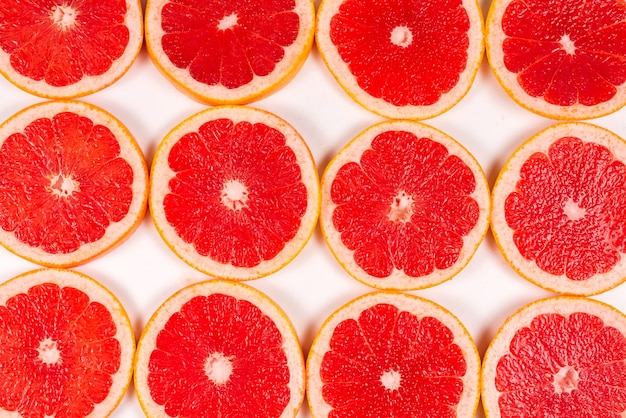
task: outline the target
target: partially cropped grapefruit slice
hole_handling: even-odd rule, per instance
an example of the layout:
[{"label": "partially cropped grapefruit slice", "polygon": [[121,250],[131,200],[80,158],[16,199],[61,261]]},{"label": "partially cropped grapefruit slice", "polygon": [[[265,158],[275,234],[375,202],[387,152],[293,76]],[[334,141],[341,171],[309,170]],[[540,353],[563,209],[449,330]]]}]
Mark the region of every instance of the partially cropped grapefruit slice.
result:
[{"label": "partially cropped grapefruit slice", "polygon": [[147,0],[145,23],[147,49],[154,63],[178,88],[199,101],[212,104],[242,104],[251,102],[276,91],[296,75],[309,54],[313,42],[315,8],[312,0],[254,0],[245,2],[221,0]]},{"label": "partially cropped grapefruit slice", "polygon": [[333,313],[321,327],[312,345],[307,361],[307,398],[314,418],[371,417],[406,417],[410,416],[470,418],[474,416],[478,404],[480,359],[472,338],[459,320],[448,311],[433,302],[408,294],[388,292],[378,292],[362,296],[346,304]]},{"label": "partially cropped grapefruit slice", "polygon": [[536,134],[519,147],[502,169],[493,189],[493,206],[492,229],[501,252],[512,267],[530,281],[542,287],[559,293],[585,295],[597,294],[614,287],[626,280],[626,169],[626,141],[606,129],[582,122],[556,124]]},{"label": "partially cropped grapefruit slice", "polygon": [[305,142],[293,127],[277,116],[266,111],[240,106],[212,107],[185,120],[169,132],[158,147],[152,166],[150,208],[154,223],[165,242],[178,256],[195,268],[216,277],[245,280],[261,277],[277,271],[291,261],[309,240],[316,225],[320,202],[319,185],[315,163]]},{"label": "partially cropped grapefruit slice", "polygon": [[562,296],[533,302],[511,315],[499,330],[485,354],[482,372],[482,400],[487,418],[540,417],[621,417],[626,415],[626,316],[611,306],[588,298]]},{"label": "partially cropped grapefruit slice", "polygon": [[405,119],[425,119],[443,113],[459,102],[469,90],[477,73],[483,54],[483,19],[477,0],[419,0],[408,3],[401,0],[394,0],[381,2],[376,0],[323,0],[319,6],[316,29],[316,42],[325,64],[341,86],[354,100],[370,111],[390,118]]},{"label": "partially cropped grapefruit slice", "polygon": [[142,10],[139,0],[93,0],[71,1],[63,0],[35,1],[3,0],[0,9],[0,71],[8,80],[29,93],[48,98],[73,98],[99,91],[115,82],[126,73],[138,56],[143,40]]},{"label": "partially cropped grapefruit slice", "polygon": [[140,148],[128,130],[110,113],[87,103],[75,101],[55,101],[36,104],[17,113],[0,125],[0,244],[16,254],[33,262],[48,266],[68,267],[83,263],[114,247],[133,232],[143,218],[147,206],[148,176],[146,164]]},{"label": "partially cropped grapefruit slice", "polygon": [[188,286],[167,299],[151,317],[138,343],[135,366],[135,384],[140,404],[147,417],[237,417],[292,418],[296,416],[304,398],[304,360],[297,335],[288,317],[268,296],[251,287],[241,283],[222,280],[211,280]]},{"label": "partially cropped grapefruit slice", "polygon": [[523,1],[519,0],[493,0],[488,17],[486,43],[489,62],[498,80],[511,97],[522,106],[538,114],[557,119],[589,119],[612,113],[626,104],[626,4],[620,0],[566,0],[562,1],[544,0]]},{"label": "partially cropped grapefruit slice", "polygon": [[456,141],[439,130],[418,122],[391,121],[377,124],[363,131],[341,150],[328,165],[322,178],[322,206],[320,222],[324,238],[339,263],[356,279],[368,285],[383,289],[415,289],[433,286],[451,278],[468,263],[486,233],[490,210],[490,199],[488,185],[481,167],[471,154]]},{"label": "partially cropped grapefruit slice", "polygon": [[22,274],[0,285],[0,415],[14,417],[106,417],[117,407],[129,386],[133,370],[134,336],[130,321],[118,299],[100,284],[85,275],[68,270],[44,269]]}]

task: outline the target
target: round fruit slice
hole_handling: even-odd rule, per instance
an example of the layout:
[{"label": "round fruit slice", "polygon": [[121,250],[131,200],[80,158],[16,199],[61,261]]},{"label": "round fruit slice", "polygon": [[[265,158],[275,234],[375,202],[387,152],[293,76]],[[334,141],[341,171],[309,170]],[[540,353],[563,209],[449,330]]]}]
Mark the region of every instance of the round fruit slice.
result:
[{"label": "round fruit slice", "polygon": [[477,73],[483,54],[483,19],[477,0],[416,0],[409,4],[402,0],[379,1],[375,0],[323,0],[319,6],[316,30],[316,42],[325,64],[341,86],[355,101],[370,111],[389,118],[408,119],[423,119],[432,117],[447,111],[462,99],[470,88]]},{"label": "round fruit slice", "polygon": [[138,226],[145,213],[147,201],[148,177],[146,163],[138,145],[128,130],[112,115],[90,104],[72,101],[43,102],[22,110],[0,125],[0,244],[21,257],[43,265],[64,267],[73,266],[89,260],[116,246]]},{"label": "round fruit slice", "polygon": [[131,323],[123,307],[114,295],[90,277],[69,270],[43,269],[23,274],[0,285],[0,415],[16,417],[106,417],[117,407],[130,384],[135,344]]},{"label": "round fruit slice", "polygon": [[312,0],[250,0],[245,2],[218,0],[148,0],[145,19],[146,41],[149,54],[156,65],[171,81],[189,95],[202,102],[213,104],[239,104],[248,103],[274,92],[287,83],[299,70],[309,54],[313,42],[315,8]]},{"label": "round fruit slice", "polygon": [[124,75],[134,62],[139,53],[143,39],[143,27],[141,6],[139,0],[91,0],[73,1],[61,0],[37,1],[3,0],[0,10],[0,71],[8,80],[29,93],[48,98],[72,98],[96,92],[110,85]]},{"label": "round fruit slice", "polygon": [[284,418],[296,416],[304,397],[304,361],[298,338],[290,321],[282,310],[264,294],[242,283],[219,280],[213,280],[191,285],[179,291],[162,304],[149,321],[138,344],[135,368],[135,385],[141,406],[147,417],[251,417]]},{"label": "round fruit slice", "polygon": [[307,396],[313,417],[405,417],[418,415],[425,417],[474,417],[478,403],[480,359],[473,340],[459,320],[444,308],[430,301],[407,294],[387,292],[378,292],[359,297],[334,312],[321,327],[312,345],[307,361]]},{"label": "round fruit slice", "polygon": [[569,294],[588,295],[600,293],[616,286],[626,280],[626,231],[624,227],[626,220],[626,142],[606,129],[580,122],[556,124],[536,134],[519,147],[503,168],[493,188],[493,206],[492,229],[500,250],[510,265],[520,274],[535,284],[552,291]]},{"label": "round fruit slice", "polygon": [[322,207],[320,222],[323,235],[329,247],[340,264],[356,279],[375,288],[394,289],[415,289],[433,286],[451,278],[467,264],[485,235],[489,223],[490,201],[488,185],[481,167],[465,148],[446,134],[419,122],[392,121],[379,123],[365,130],[344,147],[328,165],[322,178]]},{"label": "round fruit slice", "polygon": [[496,335],[485,354],[482,373],[482,400],[487,418],[540,417],[621,417],[626,415],[626,316],[614,308],[601,302],[579,297],[562,296],[536,301],[521,309],[507,319]]},{"label": "round fruit slice", "polygon": [[626,3],[621,0],[493,0],[487,20],[486,50],[491,67],[499,82],[511,97],[522,106],[538,114],[557,119],[583,119],[599,117],[613,112],[626,105]]},{"label": "round fruit slice", "polygon": [[280,118],[266,111],[237,106],[213,107],[186,119],[167,134],[157,149],[152,168],[150,207],[154,223],[165,242],[179,257],[195,268],[215,277],[244,280],[262,277],[278,270],[290,262],[308,242],[316,225],[320,205],[319,186],[316,167],[307,145],[295,129]]}]

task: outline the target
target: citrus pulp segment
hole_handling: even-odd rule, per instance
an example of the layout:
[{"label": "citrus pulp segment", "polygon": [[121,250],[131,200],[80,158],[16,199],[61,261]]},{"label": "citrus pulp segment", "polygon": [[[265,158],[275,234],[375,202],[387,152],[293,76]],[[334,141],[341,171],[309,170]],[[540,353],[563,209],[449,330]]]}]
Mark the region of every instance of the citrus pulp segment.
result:
[{"label": "citrus pulp segment", "polygon": [[283,86],[295,76],[307,58],[313,42],[315,13],[313,0],[256,0],[241,2],[218,0],[203,1],[163,0],[148,0],[145,19],[146,41],[149,54],[157,67],[180,89],[199,101],[212,104],[242,104],[251,102],[274,92]]},{"label": "citrus pulp segment", "polygon": [[583,122],[565,122],[553,125],[533,136],[518,148],[503,167],[492,191],[493,201],[492,228],[498,247],[510,265],[525,278],[539,286],[559,293],[585,295],[596,294],[615,287],[626,279],[626,232],[623,227],[626,219],[626,142],[615,134],[603,128]]},{"label": "citrus pulp segment", "polygon": [[220,106],[202,111],[186,119],[168,133],[159,145],[152,165],[150,208],[154,223],[164,241],[182,259],[195,268],[215,277],[246,280],[261,277],[277,271],[291,261],[310,239],[316,224],[320,205],[319,184],[315,163],[306,143],[294,128],[278,116],[265,111],[241,106]]},{"label": "citrus pulp segment", "polygon": [[616,309],[604,303],[592,299],[572,296],[561,296],[532,302],[511,315],[497,332],[485,354],[481,376],[482,400],[487,418],[501,418],[527,416],[540,416],[560,418],[585,417],[623,417],[626,413],[626,316]]},{"label": "citrus pulp segment", "polygon": [[538,114],[557,119],[590,119],[611,113],[626,105],[626,4],[620,0],[494,0],[491,5],[486,24],[486,47],[488,59],[494,73],[505,90],[520,105]]},{"label": "citrus pulp segment", "polygon": [[468,263],[485,235],[489,223],[490,199],[488,184],[480,165],[464,147],[443,132],[422,123],[409,121],[389,121],[374,125],[358,135],[339,152],[328,165],[322,177],[322,207],[320,215],[320,224],[325,240],[335,257],[345,270],[358,280],[372,287],[384,289],[415,289],[433,286],[451,278]]},{"label": "citrus pulp segment", "polygon": [[12,116],[0,125],[0,232],[0,244],[15,254],[41,265],[67,267],[83,263],[114,247],[131,234],[141,222],[146,210],[148,186],[148,171],[141,149],[127,128],[111,114],[93,105],[76,101],[51,101],[30,106]]},{"label": "citrus pulp segment", "polygon": [[389,292],[375,292],[356,298],[335,311],[320,328],[311,347],[307,360],[307,399],[314,418],[423,416],[428,417],[473,417],[478,406],[480,359],[473,340],[461,322],[447,310],[431,301],[408,294]]},{"label": "citrus pulp segment", "polygon": [[78,2],[61,0],[37,1],[4,0],[0,9],[0,72],[12,83],[29,93],[48,98],[73,98],[86,95],[103,89],[118,80],[129,70],[139,53],[143,42],[143,15],[140,0],[86,0]]},{"label": "citrus pulp segment", "polygon": [[168,298],[150,318],[138,343],[135,364],[135,386],[141,407],[148,417],[221,417],[226,416],[279,418],[296,417],[304,397],[304,360],[297,335],[288,317],[268,296],[251,287],[238,282],[222,280],[212,280],[188,286]]},{"label": "citrus pulp segment", "polygon": [[42,269],[20,275],[0,285],[0,415],[15,417],[106,417],[117,407],[126,392],[132,376],[135,341],[130,321],[122,305],[112,293],[90,277],[69,270],[53,269]]},{"label": "citrus pulp segment", "polygon": [[418,0],[409,3],[399,0],[381,2],[374,0],[322,0],[318,10],[316,28],[316,43],[327,67],[344,90],[358,103],[370,111],[386,117],[398,119],[426,119],[447,111],[462,99],[470,89],[482,59],[484,47],[482,15],[477,0]]}]

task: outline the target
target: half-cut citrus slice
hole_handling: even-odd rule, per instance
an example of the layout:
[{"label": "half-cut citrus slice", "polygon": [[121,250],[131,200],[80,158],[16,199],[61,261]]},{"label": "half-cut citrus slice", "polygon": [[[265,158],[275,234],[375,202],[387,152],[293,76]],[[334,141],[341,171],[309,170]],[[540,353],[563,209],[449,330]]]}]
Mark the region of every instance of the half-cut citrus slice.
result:
[{"label": "half-cut citrus slice", "polygon": [[93,0],[71,1],[63,0],[35,1],[3,0],[0,10],[0,71],[9,81],[29,93],[48,98],[74,98],[102,90],[122,77],[132,65],[139,53],[143,40],[143,16],[139,0]]},{"label": "half-cut citrus slice", "polygon": [[17,113],[0,125],[0,244],[21,257],[43,265],[64,267],[73,266],[87,261],[116,246],[137,227],[145,214],[148,188],[148,176],[146,164],[140,148],[128,130],[111,114],[93,105],[75,101],[57,101],[36,104]]},{"label": "half-cut citrus slice", "polygon": [[315,164],[308,147],[296,130],[282,119],[266,111],[238,106],[212,107],[185,120],[169,132],[158,147],[152,166],[150,208],[155,226],[168,246],[182,259],[195,268],[215,277],[246,280],[261,277],[277,271],[291,261],[309,241],[316,224],[320,203],[318,178]]},{"label": "half-cut citrus slice", "polygon": [[167,299],[157,310],[147,324],[138,344],[135,367],[135,385],[141,406],[148,417],[247,417],[284,418],[296,416],[304,398],[304,360],[296,332],[287,316],[268,296],[251,287],[241,283],[222,280],[211,280],[186,287]]},{"label": "half-cut citrus slice", "polygon": [[214,104],[242,104],[251,102],[276,91],[287,83],[299,70],[308,56],[313,42],[315,8],[312,0],[252,0],[244,2],[217,0],[147,0],[145,21],[147,49],[154,63],[178,88],[199,101]]},{"label": "half-cut citrus slice", "polygon": [[401,0],[384,1],[368,0],[323,0],[319,6],[316,29],[316,42],[325,64],[343,89],[358,103],[370,111],[386,117],[400,119],[423,119],[436,116],[448,110],[460,101],[470,89],[478,70],[483,54],[483,19],[477,0],[419,0],[408,3]]},{"label": "half-cut citrus slice", "polygon": [[626,104],[626,4],[621,0],[535,0],[531,1],[511,0],[493,0],[487,20],[486,31],[487,56],[494,73],[506,92],[520,105],[538,114],[557,119],[585,119],[598,117],[612,113]]},{"label": "half-cut citrus slice", "polygon": [[485,354],[482,372],[482,400],[487,418],[540,417],[621,417],[626,415],[626,316],[611,306],[594,300],[580,297],[561,296],[533,302],[511,315],[497,333]]},{"label": "half-cut citrus slice", "polygon": [[135,341],[130,321],[123,307],[113,294],[90,277],[69,270],[41,269],[20,275],[0,285],[0,415],[14,417],[106,417],[118,406],[127,390],[132,376]]},{"label": "half-cut citrus slice", "polygon": [[408,416],[473,418],[478,405],[480,360],[474,341],[460,321],[448,311],[433,302],[405,293],[379,292],[362,296],[342,306],[329,317],[317,333],[307,360],[307,397],[313,418],[337,417],[404,417]]},{"label": "half-cut citrus slice", "polygon": [[626,169],[626,142],[610,131],[587,123],[573,122],[556,124],[534,135],[517,149],[502,169],[493,189],[493,206],[492,229],[499,248],[510,265],[525,278],[541,287],[560,293],[584,295],[596,294],[614,287],[626,280]]},{"label": "half-cut citrus slice", "polygon": [[375,288],[388,289],[415,289],[433,286],[451,278],[468,263],[485,235],[489,223],[490,199],[488,184],[481,167],[471,154],[451,137],[436,129],[418,122],[391,121],[377,124],[363,131],[341,150],[328,165],[322,178],[322,206],[320,224],[326,242],[339,263],[356,279]]}]

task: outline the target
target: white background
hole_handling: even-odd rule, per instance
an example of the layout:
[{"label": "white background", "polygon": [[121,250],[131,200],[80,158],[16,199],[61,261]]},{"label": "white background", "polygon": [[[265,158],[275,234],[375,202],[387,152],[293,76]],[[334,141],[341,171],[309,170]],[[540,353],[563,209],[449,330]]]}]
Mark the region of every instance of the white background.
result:
[{"label": "white background", "polygon": [[[307,142],[317,163],[320,175],[329,161],[350,139],[369,126],[384,119],[369,112],[352,101],[334,81],[314,47],[303,68],[289,84],[271,96],[250,105],[276,113],[295,127]],[[139,228],[127,241],[108,254],[75,269],[91,276],[110,288],[123,303],[132,321],[138,339],[144,325],[157,307],[174,292],[184,286],[208,278],[176,257],[160,239],[148,214]],[[456,138],[474,155],[482,166],[491,187],[504,162],[517,146],[534,133],[556,122],[533,114],[514,103],[501,88],[492,74],[485,58],[470,92],[458,105],[444,114],[425,122]],[[526,303],[552,294],[538,288],[516,275],[503,260],[489,232],[468,266],[451,280],[433,288],[412,293],[438,302],[459,317],[475,340],[481,355],[505,318]],[[317,330],[327,316],[349,300],[373,290],[350,277],[337,263],[325,245],[318,227],[309,243],[293,262],[273,275],[247,283],[266,293],[284,309],[296,328],[306,355]],[[118,117],[134,134],[150,164],[158,143],[166,133],[180,121],[207,107],[178,92],[155,68],[144,48],[130,71],[113,86],[81,99],[104,108]],[[22,109],[43,100],[19,90],[0,77],[0,122]],[[39,267],[0,248],[0,281]],[[626,136],[626,108],[612,115],[590,121],[613,131],[622,137]],[[143,417],[132,385],[113,417]],[[626,310],[626,284],[594,298],[610,303],[621,310]],[[298,418],[307,418],[311,416],[305,403]],[[490,1],[483,0],[481,4],[485,17]],[[477,417],[484,417],[480,407]]]}]

